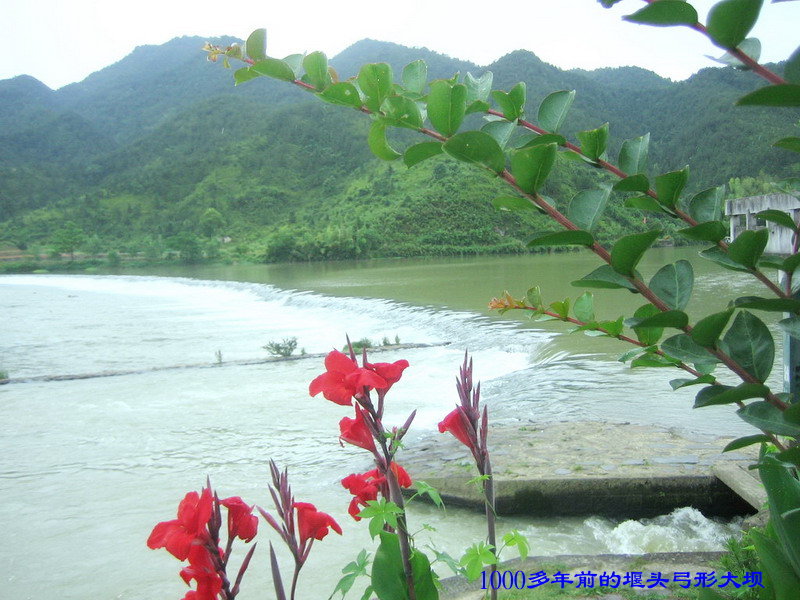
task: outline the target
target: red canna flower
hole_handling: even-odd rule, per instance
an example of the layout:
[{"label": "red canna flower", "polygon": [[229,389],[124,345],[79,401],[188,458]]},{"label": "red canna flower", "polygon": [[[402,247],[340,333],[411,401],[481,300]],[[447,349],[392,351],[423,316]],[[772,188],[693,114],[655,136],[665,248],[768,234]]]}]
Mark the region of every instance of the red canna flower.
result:
[{"label": "red canna flower", "polygon": [[351,500],[348,510],[348,512],[357,522],[362,518],[358,516],[360,508],[367,506],[367,502],[377,500],[379,490],[379,486],[385,479],[377,477],[377,470],[362,474],[352,474],[341,480],[342,486],[355,496]]},{"label": "red canna flower", "polygon": [[189,565],[181,570],[180,575],[187,585],[190,585],[191,581],[195,580],[197,584],[197,590],[188,592],[183,600],[216,600],[222,587],[222,580],[215,568],[207,548],[200,545],[193,545],[189,554]]},{"label": "red canna flower", "polygon": [[325,359],[326,372],[315,378],[309,386],[309,392],[312,397],[322,392],[325,398],[337,404],[344,405],[350,405],[353,397],[362,393],[364,388],[383,388],[387,387],[386,381],[373,371],[358,367],[357,363],[339,351],[333,350]]},{"label": "red canna flower", "polygon": [[150,549],[164,548],[180,560],[185,560],[189,555],[191,547],[196,539],[203,540],[208,536],[206,527],[212,512],[212,497],[210,489],[204,488],[201,494],[194,492],[189,492],[180,503],[176,520],[158,523],[154,528],[146,542]]},{"label": "red canna flower", "polygon": [[373,371],[387,382],[387,386],[376,386],[377,389],[384,389],[387,391],[391,388],[393,384],[400,380],[404,370],[409,366],[408,361],[403,359],[392,363],[365,363],[365,367]]},{"label": "red canna flower", "polygon": [[238,496],[224,499],[219,502],[228,509],[228,534],[230,538],[237,537],[246,542],[250,542],[256,536],[258,525],[258,520],[256,516],[252,515],[253,506],[248,505]]},{"label": "red canna flower", "polygon": [[412,485],[412,479],[404,468],[398,464],[393,461],[390,466],[391,469],[394,473],[400,487],[407,488]]},{"label": "red canna flower", "polygon": [[461,408],[457,407],[444,418],[438,425],[440,433],[448,432],[452,433],[456,438],[469,448],[473,450],[473,445],[464,423],[464,418],[462,415]]},{"label": "red canna flower", "polygon": [[345,417],[339,422],[340,432],[340,440],[365,449],[375,453],[376,449],[374,441],[371,433],[365,422],[363,411],[356,405],[356,419]]},{"label": "red canna flower", "polygon": [[339,525],[330,515],[317,510],[313,503],[295,502],[293,505],[297,512],[297,524],[299,532],[301,546],[304,546],[307,541],[311,539],[321,540],[329,533],[329,527],[341,535],[342,531]]}]

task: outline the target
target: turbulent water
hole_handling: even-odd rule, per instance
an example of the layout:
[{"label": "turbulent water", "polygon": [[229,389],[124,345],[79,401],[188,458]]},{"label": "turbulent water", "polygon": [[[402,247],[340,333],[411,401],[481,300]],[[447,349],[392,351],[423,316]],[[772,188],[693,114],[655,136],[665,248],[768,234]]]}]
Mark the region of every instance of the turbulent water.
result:
[{"label": "turbulent water", "polygon": [[[0,366],[16,381],[48,375],[83,374],[118,370],[139,372],[120,376],[63,381],[29,381],[0,386],[0,494],[0,516],[7,532],[0,556],[6,576],[2,597],[42,600],[53,598],[180,598],[186,590],[177,575],[179,563],[164,552],[149,551],[143,543],[155,522],[174,518],[178,501],[186,491],[201,488],[208,474],[221,495],[239,495],[269,508],[267,460],[289,467],[296,497],[333,514],[346,529],[343,538],[333,535],[316,544],[302,588],[308,598],[328,596],[339,568],[370,543],[364,527],[357,527],[346,513],[348,495],[337,480],[367,465],[362,451],[337,445],[337,422],[347,411],[321,399],[308,397],[307,383],[323,369],[319,358],[245,366],[230,362],[263,357],[265,343],[293,336],[307,353],[326,352],[343,344],[344,335],[439,345],[382,354],[381,360],[408,359],[412,366],[391,393],[387,421],[399,423],[416,408],[415,431],[430,431],[455,402],[453,380],[465,349],[471,352],[494,420],[607,419],[682,426],[713,432],[722,422],[729,434],[748,430],[726,411],[708,411],[700,422],[687,409],[687,397],[667,391],[666,376],[635,372],[601,357],[563,352],[552,333],[466,311],[421,306],[382,299],[342,297],[280,289],[264,284],[158,277],[154,276],[0,276]],[[500,529],[520,528],[530,535],[534,554],[714,549],[736,526],[713,523],[687,508],[656,520],[619,523],[597,518],[548,521],[501,519]],[[482,520],[471,513],[422,506],[413,511],[412,522],[436,526],[438,546],[455,554],[482,535]],[[260,598],[267,583],[266,545],[262,543],[240,599]],[[215,368],[150,369],[173,366],[215,363],[220,355],[223,363]]]}]

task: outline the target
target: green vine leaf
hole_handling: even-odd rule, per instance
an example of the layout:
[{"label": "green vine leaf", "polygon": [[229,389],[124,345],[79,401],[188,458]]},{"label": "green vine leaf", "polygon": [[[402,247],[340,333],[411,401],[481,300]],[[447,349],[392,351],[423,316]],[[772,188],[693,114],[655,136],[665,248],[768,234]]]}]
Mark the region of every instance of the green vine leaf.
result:
[{"label": "green vine leaf", "polygon": [[615,191],[626,192],[639,192],[646,193],[649,189],[649,182],[647,176],[640,174],[632,175],[615,183],[612,189]]},{"label": "green vine leaf", "polygon": [[693,268],[690,262],[685,260],[680,260],[675,263],[666,265],[659,270],[650,281],[649,286],[654,293],[671,309],[684,310],[688,304],[693,290],[694,278]]},{"label": "green vine leaf", "polygon": [[547,179],[555,160],[557,149],[556,144],[545,144],[521,149],[511,153],[511,169],[518,186],[525,192],[535,195]]},{"label": "green vine leaf", "polygon": [[540,104],[537,117],[539,123],[542,128],[556,134],[564,122],[576,95],[575,90],[561,90],[549,94]]},{"label": "green vine leaf", "polygon": [[466,101],[467,106],[470,106],[477,102],[486,103],[486,111],[489,107],[487,102],[492,88],[493,78],[493,74],[487,71],[484,74],[477,78],[468,72],[465,77],[464,84],[467,90]]},{"label": "green vine leaf", "polygon": [[770,394],[770,390],[766,385],[751,383],[743,383],[736,387],[724,385],[713,385],[702,389],[695,397],[694,408],[698,408],[716,405],[730,404],[753,398],[765,398]]},{"label": "green vine leaf", "polygon": [[393,94],[394,89],[393,82],[393,76],[391,66],[385,63],[372,63],[363,65],[360,70],[357,78],[357,82],[359,87],[366,97],[365,104],[368,109],[374,112],[378,112],[386,98]]},{"label": "green vine leaf", "polygon": [[331,85],[318,95],[323,100],[333,104],[351,107],[357,109],[362,107],[361,98],[356,87],[352,84],[348,82],[339,82]]},{"label": "green vine leaf", "polygon": [[729,355],[748,373],[761,382],[765,381],[769,375],[773,366],[775,351],[774,341],[768,328],[759,318],[747,311],[740,311],[723,338]]},{"label": "green vine leaf", "polygon": [[303,67],[305,71],[304,79],[318,91],[322,91],[329,86],[332,82],[331,76],[328,67],[328,63],[326,55],[322,52],[316,51],[305,56],[303,60]]},{"label": "green vine leaf", "polygon": [[423,143],[416,144],[408,148],[403,155],[405,166],[411,167],[427,159],[440,154],[443,153],[443,144],[440,142],[421,142]]},{"label": "green vine leaf", "polygon": [[716,346],[717,341],[728,323],[733,313],[733,308],[728,310],[712,314],[705,317],[696,323],[691,333],[692,340],[702,347],[712,348]]},{"label": "green vine leaf", "polygon": [[524,83],[520,82],[513,87],[508,93],[498,90],[491,93],[492,97],[498,105],[506,120],[511,121],[515,121],[523,114],[526,97],[526,87]]},{"label": "green vine leaf", "polygon": [[446,137],[449,137],[456,133],[464,118],[466,110],[466,102],[467,88],[462,84],[452,84],[446,80],[438,80],[431,83],[427,101],[428,117],[436,130]]},{"label": "green vine leaf", "polygon": [[390,146],[387,139],[386,134],[387,123],[381,119],[373,121],[368,136],[368,144],[370,149],[378,158],[389,161],[397,159],[402,155]]},{"label": "green vine leaf", "polygon": [[728,233],[728,228],[720,221],[708,221],[695,226],[678,230],[677,233],[684,237],[695,240],[716,243],[725,238]]},{"label": "green vine leaf", "polygon": [[764,0],[723,0],[713,6],[708,15],[706,27],[709,36],[715,44],[726,49],[733,49],[743,42],[757,20]]},{"label": "green vine leaf", "polygon": [[571,286],[601,289],[626,289],[632,292],[637,292],[635,286],[626,278],[615,271],[608,265],[602,265],[581,279],[571,282]]},{"label": "green vine leaf", "polygon": [[653,230],[648,232],[628,235],[621,238],[613,245],[611,253],[611,266],[616,272],[628,277],[633,277],[635,268],[644,254],[661,234],[661,230]]},{"label": "green vine leaf", "polygon": [[578,228],[591,231],[596,227],[606,208],[610,195],[610,190],[606,188],[605,189],[585,190],[578,193],[571,201],[566,212],[568,219],[574,223]]},{"label": "green vine leaf", "polygon": [[676,171],[663,174],[656,177],[655,184],[659,203],[671,210],[676,208],[680,195],[688,179],[689,170],[688,166],[683,169]]},{"label": "green vine leaf", "polygon": [[267,30],[262,28],[254,30],[247,39],[245,47],[247,56],[254,61],[260,61],[266,59],[266,42]]},{"label": "green vine leaf", "polygon": [[402,72],[402,80],[403,84],[407,90],[416,94],[422,94],[426,84],[428,71],[427,66],[424,60],[416,60],[405,66]]},{"label": "green vine leaf", "polygon": [[[663,335],[664,327],[636,327],[634,330],[638,340],[642,343],[648,346],[655,346],[659,341]],[[646,304],[638,308],[634,313],[634,318],[642,321],[661,314],[658,308],[651,304]]]},{"label": "green vine leaf", "polygon": [[679,329],[685,328],[688,324],[688,316],[685,312],[676,310],[671,310],[663,312],[659,311],[643,318],[634,318],[626,320],[626,324],[634,330],[644,328],[669,327]]},{"label": "green vine leaf", "polygon": [[626,140],[623,144],[619,156],[619,168],[629,175],[642,174],[646,173],[647,165],[648,150],[650,138],[650,134],[648,133],[640,137],[630,140]]},{"label": "green vine leaf", "polygon": [[479,165],[491,170],[498,174],[505,169],[505,154],[494,138],[485,132],[477,131],[468,131],[453,136],[443,144],[443,148],[445,152],[457,159],[466,162]]},{"label": "green vine leaf", "polygon": [[691,217],[699,223],[711,221],[721,221],[723,217],[723,203],[725,195],[725,189],[724,185],[704,190],[694,195],[689,203],[688,211]]},{"label": "green vine leaf", "polygon": [[728,256],[732,261],[749,269],[754,269],[765,249],[769,238],[769,232],[766,228],[759,230],[748,230],[741,232],[733,242],[729,245],[728,252]]},{"label": "green vine leaf", "polygon": [[603,156],[605,152],[609,134],[609,124],[606,123],[599,128],[592,130],[578,132],[577,136],[581,143],[581,150],[583,154],[591,160],[597,161]]},{"label": "green vine leaf", "polygon": [[660,1],[649,4],[635,13],[623,17],[623,19],[631,22],[656,26],[694,25],[698,20],[698,16],[696,10],[687,2],[683,0],[660,0]]},{"label": "green vine leaf", "polygon": [[787,107],[793,107],[800,106],[800,85],[796,84],[777,84],[763,87],[740,98],[735,104],[739,106],[751,106],[755,105],[762,106]]}]

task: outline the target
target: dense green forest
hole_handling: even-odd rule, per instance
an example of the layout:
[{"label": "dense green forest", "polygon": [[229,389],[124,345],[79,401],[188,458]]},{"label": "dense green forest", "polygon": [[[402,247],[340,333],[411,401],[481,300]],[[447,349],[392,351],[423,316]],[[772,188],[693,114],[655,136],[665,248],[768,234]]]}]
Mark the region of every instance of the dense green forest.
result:
[{"label": "dense green forest", "polygon": [[[264,78],[234,88],[232,72],[204,60],[203,39],[184,37],[160,46],[140,46],[129,56],[79,82],[54,91],[30,76],[0,81],[0,239],[9,254],[42,253],[100,255],[113,262],[122,254],[156,260],[171,254],[184,260],[214,259],[272,261],[524,251],[526,240],[545,223],[542,216],[495,211],[490,200],[507,192],[494,179],[441,156],[411,169],[372,158],[365,140],[369,121],[359,113],[321,103],[293,86]],[[707,68],[685,81],[675,83],[637,67],[564,71],[543,62],[528,51],[515,51],[484,68],[422,49],[364,39],[331,60],[342,78],[353,76],[364,62],[388,62],[396,72],[417,57],[427,60],[431,78],[492,71],[496,89],[508,89],[519,81],[526,81],[531,114],[545,95],[556,89],[576,89],[578,93],[565,134],[611,122],[610,156],[614,157],[623,140],[651,132],[650,160],[653,174],[692,165],[688,193],[741,177],[737,191],[760,191],[766,180],[800,174],[793,153],[772,148],[764,142],[782,137],[796,119],[796,112],[733,107],[734,100],[760,84],[755,78],[728,68]],[[578,191],[604,182],[584,164],[561,162],[543,192],[563,207]],[[658,218],[623,208],[620,200],[608,210],[598,235],[603,240]],[[666,238],[674,229],[664,221]]]}]

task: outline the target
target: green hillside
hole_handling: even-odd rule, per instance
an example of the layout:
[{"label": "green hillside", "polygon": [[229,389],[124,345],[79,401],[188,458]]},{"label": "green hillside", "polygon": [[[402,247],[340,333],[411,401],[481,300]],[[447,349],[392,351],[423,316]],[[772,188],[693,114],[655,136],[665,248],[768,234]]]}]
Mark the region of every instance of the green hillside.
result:
[{"label": "green hillside", "polygon": [[[506,191],[492,178],[441,157],[410,169],[374,159],[366,146],[367,119],[356,112],[324,104],[293,86],[264,77],[234,88],[232,72],[204,60],[201,38],[179,38],[160,46],[142,46],[121,61],[55,92],[29,76],[0,81],[0,239],[19,248],[50,247],[70,220],[78,227],[77,248],[91,254],[122,251],[157,258],[172,249],[189,261],[202,257],[273,261],[490,252],[522,252],[532,232],[545,225],[541,218],[496,211],[488,201]],[[675,83],[639,68],[564,71],[545,63],[528,51],[515,51],[484,69],[431,51],[364,39],[331,60],[342,78],[353,75],[364,62],[389,62],[397,74],[411,60],[425,58],[433,78],[493,71],[495,88],[508,89],[519,81],[527,82],[529,115],[551,90],[576,89],[579,93],[565,129],[567,134],[611,122],[611,157],[624,139],[652,131],[651,162],[654,173],[691,165],[690,191],[724,183],[733,176],[781,177],[799,173],[794,154],[770,148],[764,141],[782,137],[797,117],[796,112],[732,107],[736,98],[760,85],[755,78],[729,69],[706,69],[686,81]],[[598,179],[588,166],[560,163],[544,191],[563,207],[578,190],[597,185]],[[615,203],[600,226],[599,238],[642,227],[643,215]]]}]

